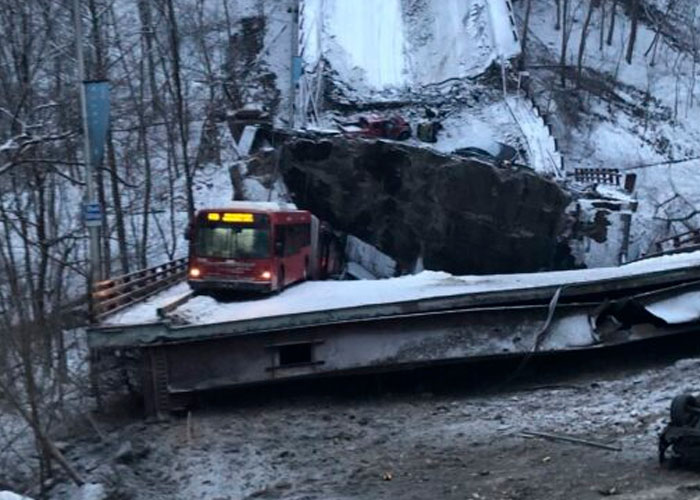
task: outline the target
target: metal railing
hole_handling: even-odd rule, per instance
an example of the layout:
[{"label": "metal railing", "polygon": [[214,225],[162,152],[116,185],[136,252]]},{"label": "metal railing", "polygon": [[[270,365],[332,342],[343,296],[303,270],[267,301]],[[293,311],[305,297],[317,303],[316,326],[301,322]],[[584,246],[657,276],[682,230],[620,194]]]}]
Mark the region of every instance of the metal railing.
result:
[{"label": "metal railing", "polygon": [[91,321],[96,322],[127,307],[143,300],[185,279],[187,268],[187,258],[181,258],[156,266],[124,275],[112,278],[95,283],[91,307]]},{"label": "metal railing", "polygon": [[691,248],[700,245],[700,229],[696,229],[658,240],[654,244],[654,248],[655,252],[660,253],[685,248]]},{"label": "metal railing", "polygon": [[611,185],[624,188],[626,191],[631,193],[634,189],[636,182],[636,174],[622,174],[619,169],[613,168],[576,168],[574,171],[574,179],[578,182]]}]

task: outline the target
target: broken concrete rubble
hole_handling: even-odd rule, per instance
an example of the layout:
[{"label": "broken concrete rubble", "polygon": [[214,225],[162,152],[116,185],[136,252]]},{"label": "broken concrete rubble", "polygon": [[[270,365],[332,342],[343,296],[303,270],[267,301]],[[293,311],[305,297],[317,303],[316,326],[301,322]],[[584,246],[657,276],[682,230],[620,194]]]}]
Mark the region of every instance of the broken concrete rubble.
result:
[{"label": "broken concrete rubble", "polygon": [[345,140],[341,137],[321,140],[295,139],[284,146],[281,165],[285,180],[298,206],[310,210],[339,229],[359,237],[396,259],[402,270],[410,270],[421,256],[426,269],[438,269],[457,274],[480,274],[535,271],[560,267],[558,251],[570,196],[557,184],[527,169],[497,169],[483,162],[446,156],[428,150],[382,141]]}]

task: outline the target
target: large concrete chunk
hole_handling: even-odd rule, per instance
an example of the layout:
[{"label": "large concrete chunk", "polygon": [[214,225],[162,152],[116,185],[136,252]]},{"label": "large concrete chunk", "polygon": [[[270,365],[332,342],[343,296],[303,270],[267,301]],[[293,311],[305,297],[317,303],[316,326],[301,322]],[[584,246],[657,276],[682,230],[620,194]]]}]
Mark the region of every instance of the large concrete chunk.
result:
[{"label": "large concrete chunk", "polygon": [[526,272],[558,268],[557,255],[564,252],[557,252],[569,197],[557,184],[527,169],[500,169],[481,162],[440,155],[425,149],[379,141],[354,141],[341,138],[317,141],[302,139],[292,141],[285,146],[282,164],[285,179],[299,206],[309,210],[339,229],[359,237],[396,259],[403,270],[411,270],[421,255],[426,269],[443,270],[455,274],[472,274]]}]

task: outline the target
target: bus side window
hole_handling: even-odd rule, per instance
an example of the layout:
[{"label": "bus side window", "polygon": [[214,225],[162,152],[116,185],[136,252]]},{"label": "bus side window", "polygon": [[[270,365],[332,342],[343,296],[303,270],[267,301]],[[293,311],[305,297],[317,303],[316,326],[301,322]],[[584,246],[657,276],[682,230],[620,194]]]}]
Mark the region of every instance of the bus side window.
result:
[{"label": "bus side window", "polygon": [[274,252],[275,256],[280,257],[285,256],[285,239],[286,227],[282,226],[277,226],[276,231],[275,241],[274,248]]},{"label": "bus side window", "polygon": [[306,240],[306,227],[302,224],[295,224],[287,227],[288,232],[287,235],[287,244],[286,255],[293,255],[299,252],[301,248],[307,245]]},{"label": "bus side window", "polygon": [[286,235],[286,241],[285,256],[289,256],[295,254],[297,250],[297,225],[290,225],[286,227],[287,234]]}]

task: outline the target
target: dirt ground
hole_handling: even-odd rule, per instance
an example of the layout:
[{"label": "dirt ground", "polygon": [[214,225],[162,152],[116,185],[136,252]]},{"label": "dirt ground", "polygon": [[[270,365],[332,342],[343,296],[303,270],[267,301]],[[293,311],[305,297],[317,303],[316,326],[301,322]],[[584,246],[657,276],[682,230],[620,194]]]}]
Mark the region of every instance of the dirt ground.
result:
[{"label": "dirt ground", "polygon": [[[101,442],[93,432],[70,444],[66,454],[91,482],[102,483],[114,498],[155,499],[421,499],[597,499],[609,496],[619,499],[700,499],[700,476],[697,472],[659,467],[657,460],[657,436],[665,423],[671,398],[684,390],[692,390],[700,372],[699,351],[694,342],[670,348],[665,344],[645,344],[632,349],[531,361],[514,381],[510,375],[517,371],[517,362],[500,362],[436,369],[382,377],[345,378],[314,384],[297,384],[207,395],[191,412],[160,423],[146,423],[136,417],[103,417],[99,422],[108,438]],[[577,444],[522,436],[521,431],[551,432],[621,446],[620,452]],[[64,484],[53,489],[53,498],[72,498],[71,488]]]}]

